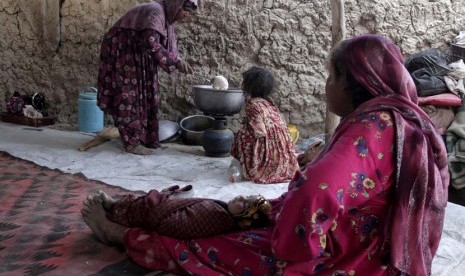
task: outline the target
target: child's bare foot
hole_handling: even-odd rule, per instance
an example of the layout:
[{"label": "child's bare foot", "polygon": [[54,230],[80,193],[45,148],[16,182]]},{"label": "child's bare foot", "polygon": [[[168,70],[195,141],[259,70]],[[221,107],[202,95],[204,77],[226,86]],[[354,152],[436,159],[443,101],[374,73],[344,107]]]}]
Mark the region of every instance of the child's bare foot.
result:
[{"label": "child's bare foot", "polygon": [[82,217],[86,223],[101,242],[108,245],[111,243],[122,243],[123,239],[124,232],[127,228],[123,226],[112,222],[106,218],[106,213],[103,207],[100,197],[96,198],[97,197],[88,197],[84,202],[84,206],[81,210]]},{"label": "child's bare foot", "polygon": [[114,198],[104,192],[100,190],[99,189],[98,194],[99,196],[102,201],[102,205],[103,207],[106,211],[110,210],[113,205],[113,204],[117,202]]},{"label": "child's bare foot", "polygon": [[133,148],[129,149],[126,149],[127,152],[138,155],[151,155],[155,153],[153,149],[148,148],[141,145],[138,145]]}]

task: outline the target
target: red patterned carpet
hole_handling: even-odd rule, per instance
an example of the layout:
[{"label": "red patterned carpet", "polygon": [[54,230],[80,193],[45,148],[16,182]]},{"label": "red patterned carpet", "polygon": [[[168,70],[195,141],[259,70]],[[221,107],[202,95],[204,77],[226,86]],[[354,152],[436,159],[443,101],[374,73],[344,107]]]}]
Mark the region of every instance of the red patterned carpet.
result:
[{"label": "red patterned carpet", "polygon": [[[111,186],[98,181],[90,180],[80,174],[67,174],[57,170],[53,170],[12,156],[7,153],[0,152],[0,275],[143,275],[149,272],[127,259],[123,250],[113,247],[108,247],[98,242],[82,219],[80,213],[82,202],[89,192],[101,189],[113,195],[128,192],[120,188]],[[155,275],[163,275],[163,272]]]}]

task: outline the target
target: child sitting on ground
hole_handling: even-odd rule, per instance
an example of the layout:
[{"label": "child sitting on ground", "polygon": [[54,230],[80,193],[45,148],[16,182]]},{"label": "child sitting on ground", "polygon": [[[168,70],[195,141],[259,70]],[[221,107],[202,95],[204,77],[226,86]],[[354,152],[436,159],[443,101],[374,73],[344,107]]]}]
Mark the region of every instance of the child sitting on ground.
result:
[{"label": "child sitting on ground", "polygon": [[204,198],[180,198],[171,196],[176,192],[172,189],[163,191],[152,190],[147,194],[137,197],[131,194],[123,196],[119,201],[100,190],[96,195],[90,195],[84,202],[84,206],[82,210],[83,218],[92,230],[92,221],[88,219],[92,215],[90,210],[94,209],[96,204],[100,204],[106,212],[106,217],[113,222],[129,227],[139,227],[163,235],[181,239],[188,239],[206,237],[226,233],[230,231],[264,227],[270,224],[268,214],[271,210],[271,204],[260,195],[255,195],[246,197],[238,196],[227,202]]},{"label": "child sitting on ground", "polygon": [[[243,73],[243,77],[242,88],[246,97],[246,101],[245,110],[246,114],[245,123],[241,129],[235,134],[235,138],[232,146],[231,155],[240,162],[243,178],[258,183],[275,183],[284,182],[292,178],[294,174],[299,168],[296,157],[294,143],[293,143],[286,123],[278,108],[275,106],[270,98],[275,89],[275,82],[272,73],[266,69],[254,66]],[[235,182],[237,178],[230,178],[230,181]]]}]

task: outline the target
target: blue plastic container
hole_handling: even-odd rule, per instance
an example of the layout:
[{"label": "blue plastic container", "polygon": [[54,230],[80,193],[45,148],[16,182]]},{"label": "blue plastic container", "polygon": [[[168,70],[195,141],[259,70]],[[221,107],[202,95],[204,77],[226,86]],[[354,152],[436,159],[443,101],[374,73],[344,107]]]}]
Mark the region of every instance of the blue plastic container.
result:
[{"label": "blue plastic container", "polygon": [[89,87],[85,88],[96,92],[81,92],[78,98],[78,127],[79,131],[86,132],[99,132],[103,130],[104,124],[104,114],[102,110],[97,106],[97,90],[93,87]]}]

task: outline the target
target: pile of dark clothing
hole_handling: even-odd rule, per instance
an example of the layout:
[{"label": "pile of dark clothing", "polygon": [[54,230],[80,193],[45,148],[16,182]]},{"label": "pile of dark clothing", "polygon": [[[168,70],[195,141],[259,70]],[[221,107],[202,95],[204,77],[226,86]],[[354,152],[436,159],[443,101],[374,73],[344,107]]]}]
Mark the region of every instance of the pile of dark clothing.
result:
[{"label": "pile of dark clothing", "polygon": [[451,184],[454,188],[459,189],[465,188],[465,105],[462,105],[465,94],[464,80],[465,76],[465,65],[462,58],[457,56],[443,54],[437,49],[430,49],[417,53],[406,60],[406,66],[413,78],[417,88],[419,99],[419,105],[430,117],[440,133],[444,136],[448,153],[449,164],[451,176]]},{"label": "pile of dark clothing", "polygon": [[23,96],[17,91],[7,100],[6,107],[7,113],[18,116],[25,116],[31,118],[43,118],[48,116],[47,107],[48,106],[42,93],[33,93],[27,96]]},{"label": "pile of dark clothing", "polygon": [[417,88],[419,99],[419,104],[425,112],[429,115],[441,134],[445,134],[448,128],[454,119],[456,111],[462,104],[462,100],[465,94],[465,90],[463,80],[465,76],[465,65],[461,59],[457,60],[450,60],[451,58],[444,55],[437,49],[430,49],[416,54],[407,59],[406,64],[407,69],[411,74]]}]

